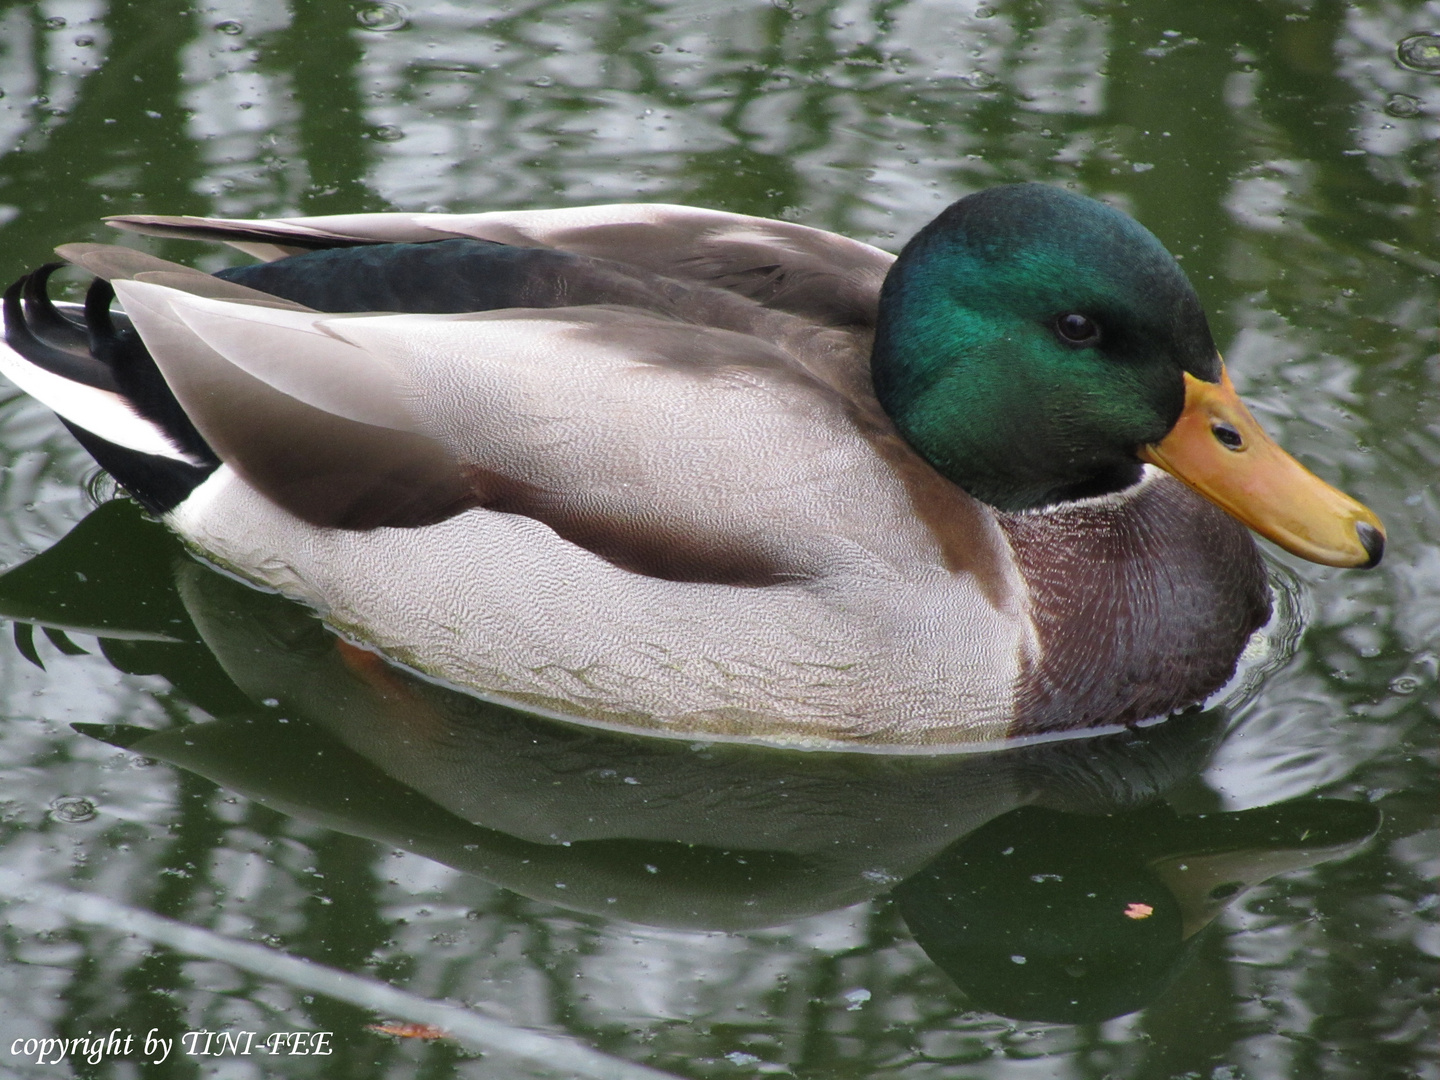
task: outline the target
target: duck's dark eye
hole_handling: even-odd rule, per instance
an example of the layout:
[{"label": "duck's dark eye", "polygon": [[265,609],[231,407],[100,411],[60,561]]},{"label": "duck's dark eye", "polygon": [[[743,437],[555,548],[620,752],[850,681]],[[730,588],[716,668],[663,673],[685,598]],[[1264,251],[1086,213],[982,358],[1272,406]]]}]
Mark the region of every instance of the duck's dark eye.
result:
[{"label": "duck's dark eye", "polygon": [[1090,346],[1098,343],[1101,335],[1100,328],[1094,320],[1076,311],[1059,315],[1055,321],[1055,331],[1068,344],[1079,346]]}]

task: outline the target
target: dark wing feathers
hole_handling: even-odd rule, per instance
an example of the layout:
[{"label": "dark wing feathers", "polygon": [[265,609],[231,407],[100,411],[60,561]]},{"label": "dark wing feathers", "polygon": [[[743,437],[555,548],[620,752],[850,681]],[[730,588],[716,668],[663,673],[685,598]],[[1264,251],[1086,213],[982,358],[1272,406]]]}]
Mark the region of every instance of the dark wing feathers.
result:
[{"label": "dark wing feathers", "polygon": [[325,312],[461,313],[512,308],[549,308],[593,304],[621,304],[657,310],[672,308],[664,280],[626,266],[548,249],[520,248],[466,238],[454,238],[425,243],[402,243],[312,251],[276,261],[229,268],[215,276]]},{"label": "dark wing feathers", "polygon": [[895,257],[886,252],[836,234],[793,223],[687,207],[658,204],[619,204],[566,210],[499,212],[476,214],[370,214],[257,221],[135,215],[108,219],[114,227],[151,234],[222,240],[248,250],[267,247],[278,254],[307,249],[383,243],[425,242],[450,237],[468,237],[518,247],[547,248],[622,264],[676,280],[714,286],[824,325],[867,328],[874,325],[880,285]]},{"label": "dark wing feathers", "polygon": [[[79,435],[98,460],[155,513],[173,508],[223,458],[264,494],[314,525],[352,529],[421,525],[478,505],[534,517],[619,566],[660,577],[762,584],[781,574],[768,558],[720,544],[707,555],[686,551],[683,566],[670,565],[687,542],[683,531],[667,538],[625,516],[564,510],[565,497],[527,483],[523,476],[465,459],[426,433],[371,423],[298,399],[261,370],[244,367],[209,347],[180,310],[165,310],[161,293],[127,289],[130,316],[111,310],[108,278],[217,300],[310,312],[443,314],[521,309],[623,309],[651,318],[695,326],[697,349],[665,359],[680,367],[705,363],[706,330],[746,335],[792,370],[784,378],[817,381],[851,399],[870,396],[865,359],[879,286],[892,257],[871,247],[802,226],[686,208],[638,206],[474,215],[366,215],[267,222],[136,215],[112,221],[117,227],[154,234],[222,241],[271,261],[232,268],[213,276],[132,250],[98,245],[69,245],[59,253],[96,275],[81,325],[48,304],[44,275],[27,281],[6,305],[25,309],[15,324],[19,352],[40,365],[117,389],[198,463],[176,472],[85,431]],[[287,351],[298,365],[316,362],[302,347]]]}]

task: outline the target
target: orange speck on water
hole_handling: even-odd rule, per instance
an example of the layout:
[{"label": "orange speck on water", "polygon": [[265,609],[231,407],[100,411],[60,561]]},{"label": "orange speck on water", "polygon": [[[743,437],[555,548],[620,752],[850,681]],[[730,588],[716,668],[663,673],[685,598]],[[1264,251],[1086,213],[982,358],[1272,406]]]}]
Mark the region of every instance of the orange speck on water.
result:
[{"label": "orange speck on water", "polygon": [[1129,918],[1138,920],[1150,917],[1153,913],[1153,907],[1147,904],[1134,902],[1127,905],[1124,914]]},{"label": "orange speck on water", "polygon": [[376,1024],[366,1025],[366,1029],[375,1032],[405,1038],[428,1039],[440,1039],[449,1037],[448,1033],[441,1029],[432,1025],[416,1023],[394,1023],[392,1024]]}]

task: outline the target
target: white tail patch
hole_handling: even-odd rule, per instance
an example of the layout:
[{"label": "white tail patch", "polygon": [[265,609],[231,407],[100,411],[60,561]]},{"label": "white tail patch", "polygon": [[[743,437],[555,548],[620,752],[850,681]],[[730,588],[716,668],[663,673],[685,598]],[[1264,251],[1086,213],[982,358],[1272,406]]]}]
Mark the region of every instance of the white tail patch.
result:
[{"label": "white tail patch", "polygon": [[193,464],[198,464],[176,447],[160,427],[139,415],[121,395],[66,379],[33,364],[0,339],[0,373],[25,393],[34,398],[71,423],[113,444],[141,453]]}]

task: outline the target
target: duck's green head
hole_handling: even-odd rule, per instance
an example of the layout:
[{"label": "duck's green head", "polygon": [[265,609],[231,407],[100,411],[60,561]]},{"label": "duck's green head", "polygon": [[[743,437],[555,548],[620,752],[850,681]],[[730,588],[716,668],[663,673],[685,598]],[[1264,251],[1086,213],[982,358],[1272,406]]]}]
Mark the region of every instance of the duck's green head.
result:
[{"label": "duck's green head", "polygon": [[1308,558],[1340,565],[1373,565],[1383,544],[1383,530],[1372,512],[1314,478],[1267,438],[1231,389],[1198,297],[1177,262],[1151,233],[1126,214],[1095,200],[1037,183],[986,190],[956,202],[906,245],[884,283],[872,364],[877,395],[903,435],[942,473],[976,497],[1004,511],[1021,511],[1121,489],[1137,481],[1144,461],[1158,464],[1274,541]]}]

